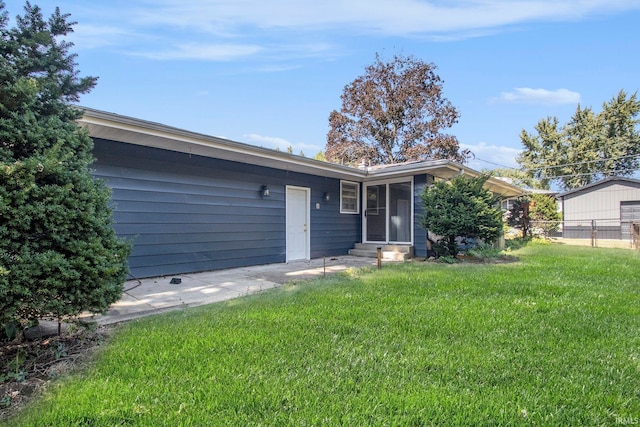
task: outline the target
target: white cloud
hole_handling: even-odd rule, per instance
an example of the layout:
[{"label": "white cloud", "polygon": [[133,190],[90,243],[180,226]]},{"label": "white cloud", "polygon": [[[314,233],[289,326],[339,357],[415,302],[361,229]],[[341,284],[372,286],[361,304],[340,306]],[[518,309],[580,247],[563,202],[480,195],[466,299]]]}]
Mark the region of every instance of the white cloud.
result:
[{"label": "white cloud", "polygon": [[579,93],[564,89],[550,90],[539,88],[535,89],[531,88],[517,88],[513,91],[509,92],[502,92],[499,97],[492,99],[491,102],[519,103],[536,104],[543,104],[547,105],[552,104],[576,104],[580,102],[581,97]]},{"label": "white cloud", "polygon": [[469,149],[475,157],[470,160],[468,165],[475,170],[502,168],[506,167],[511,168],[518,168],[519,166],[515,160],[522,150],[506,146],[500,146],[481,142],[476,145],[460,143],[461,150]]},{"label": "white cloud", "polygon": [[306,157],[313,157],[320,151],[324,150],[324,147],[318,146],[313,144],[301,143],[293,143],[283,138],[277,137],[265,136],[257,134],[244,134],[243,137],[246,143],[253,145],[264,147],[264,148],[277,149],[285,153],[289,147],[292,147],[293,154],[298,154],[303,151]]},{"label": "white cloud", "polygon": [[404,35],[468,31],[542,20],[573,20],[594,14],[611,13],[640,8],[636,0],[530,0],[524,1],[502,0],[462,0],[452,1],[398,0],[391,2],[384,0],[327,0],[320,2],[301,2],[297,0],[275,0],[266,2],[261,0],[167,0],[154,3],[155,7],[143,6],[136,15],[139,21],[148,25],[167,25],[185,28],[191,27],[197,30],[226,36],[239,34],[248,27],[265,28],[303,29],[309,31],[331,28],[339,28],[383,34]]},{"label": "white cloud", "polygon": [[[478,37],[502,31],[510,27],[535,22],[562,22],[640,9],[640,2],[633,0],[454,0],[447,1],[437,0],[325,0],[321,2],[304,2],[293,0],[132,0],[103,3],[99,8],[79,7],[80,16],[72,15],[83,24],[77,27],[79,44],[88,47],[117,46],[123,50],[130,50],[133,43],[138,46],[137,55],[152,59],[165,60],[170,59],[231,60],[262,53],[273,59],[282,54],[288,58],[310,55],[331,55],[337,48],[335,37],[347,34],[390,35],[404,37],[419,37],[434,40],[448,40]],[[149,44],[140,48],[141,41]]]},{"label": "white cloud", "polygon": [[113,26],[105,25],[90,25],[79,23],[74,26],[74,32],[69,35],[69,41],[73,42],[78,49],[93,49],[119,45],[126,42],[126,40],[137,36],[125,28],[114,25]]},{"label": "white cloud", "polygon": [[171,49],[162,51],[146,52],[130,52],[131,55],[144,57],[149,59],[166,60],[184,59],[189,60],[224,61],[232,60],[253,55],[262,49],[258,46],[252,45],[230,44],[206,44],[191,43],[187,44],[176,45]]},{"label": "white cloud", "polygon": [[244,134],[243,137],[247,143],[273,149],[279,149],[284,152],[289,146],[293,146],[293,144],[284,138],[276,137],[265,136],[257,134]]}]

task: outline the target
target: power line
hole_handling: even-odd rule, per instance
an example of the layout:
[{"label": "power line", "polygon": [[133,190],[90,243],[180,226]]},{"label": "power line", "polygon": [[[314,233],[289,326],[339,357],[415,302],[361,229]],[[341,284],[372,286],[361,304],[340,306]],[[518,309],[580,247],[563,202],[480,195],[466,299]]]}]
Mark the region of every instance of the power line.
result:
[{"label": "power line", "polygon": [[[629,158],[633,158],[635,157],[640,158],[640,154],[633,154],[611,158],[603,158],[578,162],[561,164],[550,166],[546,166],[533,169],[521,169],[515,168],[501,164],[476,157],[475,160],[480,161],[507,169],[528,173],[532,173],[566,167],[570,166],[574,166],[591,163],[611,161],[617,161]],[[583,176],[608,173],[605,171],[596,171],[589,173],[572,174],[553,176],[544,176],[537,179],[550,179],[568,177]],[[636,171],[636,168],[629,168],[627,169],[622,169],[610,171],[610,173],[631,172]]]},{"label": "power line", "polygon": [[559,168],[569,166],[573,166],[591,163],[601,162],[622,160],[623,159],[635,157],[640,157],[640,154],[634,154],[628,155],[618,157],[608,158],[601,158],[593,160],[589,160],[578,162],[573,163],[569,163],[547,166],[535,169],[525,169],[525,171],[540,171],[546,169]]},{"label": "power line", "polygon": [[536,178],[543,180],[548,180],[560,178],[564,178],[585,176],[598,175],[603,175],[603,176],[607,175],[612,176],[619,173],[625,173],[634,172],[638,169],[632,168],[623,169],[608,171],[597,171],[589,173],[582,173],[562,175],[547,176],[543,176]]},{"label": "power line", "polygon": [[573,166],[590,163],[591,163],[622,160],[627,158],[640,157],[640,154],[632,154],[618,157],[606,158],[602,158],[591,160],[587,160],[579,162],[558,164],[559,165],[546,166],[538,168],[532,169],[520,169],[498,163],[475,157],[475,161],[476,160],[502,167],[502,168],[509,169],[526,172],[536,171],[540,171],[545,169],[560,168],[560,167]]},{"label": "power line", "polygon": [[520,169],[515,168],[497,163],[486,160],[476,157],[473,159],[480,161],[502,167],[503,168],[510,169],[514,170],[519,171]]}]

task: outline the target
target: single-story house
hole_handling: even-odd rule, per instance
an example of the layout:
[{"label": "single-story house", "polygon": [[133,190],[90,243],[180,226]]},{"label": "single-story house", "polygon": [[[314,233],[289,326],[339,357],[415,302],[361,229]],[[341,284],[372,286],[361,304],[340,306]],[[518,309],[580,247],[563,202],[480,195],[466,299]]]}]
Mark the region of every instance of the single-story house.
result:
[{"label": "single-story house", "polygon": [[[419,226],[421,211],[420,194],[424,186],[438,179],[447,179],[462,173],[474,176],[480,173],[465,166],[446,160],[405,163],[383,167],[355,168],[325,162],[179,129],[151,122],[86,108],[80,124],[87,128],[94,141],[94,175],[104,180],[112,190],[115,228],[117,234],[134,241],[129,263],[133,277],[149,277],[271,263],[279,263],[346,254],[357,244],[394,245],[411,248],[417,257],[426,255],[426,234]],[[521,193],[521,188],[497,179],[490,179],[486,186],[494,192],[511,198]]]},{"label": "single-story house", "polygon": [[598,182],[565,192],[559,195],[562,205],[564,227],[563,230],[565,238],[591,238],[593,229],[597,232],[597,239],[611,239],[632,241],[632,224],[640,222],[640,180],[626,177],[609,177]]},{"label": "single-story house", "polygon": [[[508,211],[512,209],[514,205],[514,203],[520,196],[528,194],[529,195],[540,194],[555,198],[557,199],[558,192],[553,190],[539,189],[522,187],[522,193],[516,197],[504,197],[501,202],[503,211]],[[497,177],[497,178],[505,181],[513,184],[513,179],[502,177]],[[558,212],[561,212],[562,207],[560,202],[558,199],[557,206]]]}]

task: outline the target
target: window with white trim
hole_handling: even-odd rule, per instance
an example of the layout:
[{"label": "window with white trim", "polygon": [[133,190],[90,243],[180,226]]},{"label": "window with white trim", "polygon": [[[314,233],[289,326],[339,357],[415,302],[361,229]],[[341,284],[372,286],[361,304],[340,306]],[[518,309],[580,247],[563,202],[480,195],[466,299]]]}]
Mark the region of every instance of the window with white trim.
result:
[{"label": "window with white trim", "polygon": [[358,214],[360,201],[359,184],[354,182],[345,181],[341,181],[340,192],[340,212],[346,214]]}]

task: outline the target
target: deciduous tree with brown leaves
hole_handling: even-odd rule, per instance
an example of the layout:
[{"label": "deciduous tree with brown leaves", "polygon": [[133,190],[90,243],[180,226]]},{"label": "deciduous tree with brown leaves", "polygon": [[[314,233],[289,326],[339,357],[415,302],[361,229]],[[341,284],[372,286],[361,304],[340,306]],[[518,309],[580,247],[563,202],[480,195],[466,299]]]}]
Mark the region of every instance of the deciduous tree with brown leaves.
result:
[{"label": "deciduous tree with brown leaves", "polygon": [[459,152],[459,144],[455,137],[441,132],[457,122],[459,114],[455,107],[443,96],[442,79],[435,73],[436,65],[416,59],[412,56],[394,56],[393,60],[385,62],[376,53],[376,61],[365,68],[365,73],[346,86],[341,97],[343,106],[340,111],[332,111],[329,118],[329,129],[325,157],[332,162],[353,165],[363,160],[373,165],[398,163],[412,160],[445,159],[464,161],[465,154]]}]

